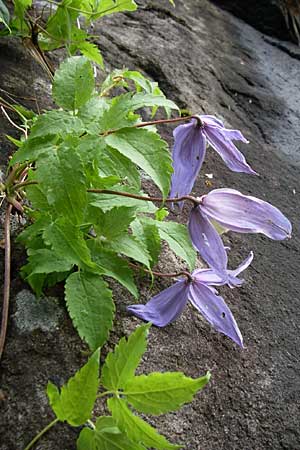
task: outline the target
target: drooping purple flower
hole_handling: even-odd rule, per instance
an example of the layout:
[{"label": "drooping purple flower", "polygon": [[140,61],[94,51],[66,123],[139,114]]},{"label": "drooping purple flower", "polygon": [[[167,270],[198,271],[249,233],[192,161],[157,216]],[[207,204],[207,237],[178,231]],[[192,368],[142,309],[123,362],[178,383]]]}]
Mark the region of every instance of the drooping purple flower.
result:
[{"label": "drooping purple flower", "polygon": [[178,197],[190,194],[197,176],[204,161],[206,149],[206,139],[199,123],[195,118],[192,121],[186,124],[176,127],[173,132],[174,140],[173,157],[173,167],[174,171],[172,177],[170,197]]},{"label": "drooping purple flower", "polygon": [[173,285],[152,298],[146,305],[139,304],[129,306],[127,309],[138,317],[146,321],[150,321],[158,327],[162,327],[174,321],[182,312],[188,300],[193,304],[193,305],[216,330],[226,335],[243,348],[243,341],[242,336],[235,320],[230,310],[224,300],[212,286],[216,285],[219,286],[229,283],[231,287],[242,284],[243,280],[236,278],[238,274],[248,267],[252,260],[254,254],[250,254],[248,258],[235,270],[228,270],[228,276],[226,282],[211,269],[198,269],[193,272],[190,280],[181,279]]},{"label": "drooping purple flower", "polygon": [[236,172],[243,172],[253,174],[257,174],[246,161],[243,155],[236,147],[232,141],[237,140],[248,143],[240,131],[226,129],[221,121],[213,116],[205,115],[200,115],[199,120],[193,119],[189,123],[179,126],[174,129],[173,167],[174,171],[172,178],[170,197],[178,197],[190,194],[205,157],[206,149],[206,140],[216,150],[230,169]]},{"label": "drooping purple flower", "polygon": [[227,264],[227,256],[221,238],[209,220],[214,220],[227,229],[230,230],[243,233],[261,233],[275,240],[281,240],[290,237],[292,228],[289,221],[277,208],[266,202],[251,196],[246,196],[235,190],[231,189],[216,189],[201,198],[201,203],[191,211],[189,223],[189,232],[194,246],[210,267],[214,269],[219,276],[224,280]]}]

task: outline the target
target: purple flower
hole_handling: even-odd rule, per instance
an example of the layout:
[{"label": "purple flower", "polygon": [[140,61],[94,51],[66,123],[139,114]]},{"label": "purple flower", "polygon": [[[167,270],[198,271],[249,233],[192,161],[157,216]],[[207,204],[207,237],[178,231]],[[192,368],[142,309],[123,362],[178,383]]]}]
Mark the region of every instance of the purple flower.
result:
[{"label": "purple flower", "polygon": [[274,240],[281,240],[290,237],[292,228],[290,222],[279,210],[270,204],[264,201],[251,196],[246,196],[235,190],[231,189],[216,189],[201,198],[201,203],[191,211],[189,223],[189,232],[194,246],[203,258],[215,271],[223,280],[225,276],[227,265],[227,254],[220,236],[215,229],[210,220],[214,220],[227,229],[243,233],[262,233]]},{"label": "purple flower", "polygon": [[178,197],[190,194],[205,157],[206,149],[206,140],[219,154],[230,169],[236,172],[243,172],[253,174],[257,174],[246,161],[243,155],[235,146],[232,141],[237,140],[248,143],[240,131],[225,129],[223,123],[215,117],[207,115],[200,115],[199,120],[195,119],[188,123],[179,126],[174,129],[173,167],[174,171],[172,178],[170,197]]},{"label": "purple flower", "polygon": [[[220,286],[226,283],[211,269],[198,269],[193,272],[190,280],[181,279],[173,285],[152,298],[146,305],[139,304],[129,306],[127,309],[135,315],[144,320],[149,321],[159,327],[163,327],[172,322],[181,314],[188,300],[193,304],[193,305],[216,330],[226,335],[243,348],[243,341],[242,336],[235,320],[230,310],[224,300],[212,286],[215,285]],[[243,281],[238,279],[237,275],[247,268],[253,259],[252,252],[247,259],[235,270],[228,270],[228,276],[226,281],[233,287],[233,285],[241,285]]]}]

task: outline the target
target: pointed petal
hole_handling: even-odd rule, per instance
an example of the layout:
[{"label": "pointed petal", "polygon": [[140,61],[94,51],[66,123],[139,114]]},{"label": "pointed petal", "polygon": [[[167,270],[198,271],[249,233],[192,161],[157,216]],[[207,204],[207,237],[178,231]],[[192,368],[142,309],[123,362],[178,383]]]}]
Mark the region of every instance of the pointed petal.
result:
[{"label": "pointed petal", "polygon": [[216,150],[223,160],[228,167],[233,171],[238,172],[242,172],[252,174],[257,174],[250,166],[246,161],[244,156],[237,148],[233,143],[231,139],[237,139],[242,141],[247,142],[238,130],[229,130],[213,127],[209,125],[204,125],[204,133],[212,147]]},{"label": "pointed petal", "polygon": [[185,280],[181,280],[152,298],[146,305],[131,305],[126,309],[138,317],[146,321],[150,321],[155,325],[159,327],[163,327],[172,322],[181,314],[187,302],[188,297],[189,285]]},{"label": "pointed petal", "polygon": [[237,276],[246,269],[248,268],[252,261],[254,257],[254,253],[251,251],[246,259],[234,270],[228,270],[228,271],[231,275],[236,277]]},{"label": "pointed petal", "polygon": [[212,191],[207,195],[202,197],[201,211],[210,218],[216,220],[223,226],[233,231],[244,233],[262,233],[274,240],[281,240],[290,237],[292,229],[291,223],[277,208],[266,202],[251,196],[246,196],[233,189],[217,189]]},{"label": "pointed petal", "polygon": [[220,128],[224,128],[224,126],[223,122],[219,119],[212,115],[201,115],[199,116],[202,121],[208,125],[214,126]]},{"label": "pointed petal", "polygon": [[201,128],[196,120],[186,124],[176,127],[173,133],[175,138],[173,152],[173,164],[174,172],[172,177],[170,197],[179,197],[185,195],[189,195],[192,190],[195,181],[204,160],[206,149],[206,140]]},{"label": "pointed petal", "polygon": [[196,281],[209,286],[213,285],[216,286],[221,286],[225,284],[226,284],[226,278],[224,281],[224,277],[222,277],[216,273],[213,269],[196,269],[192,274],[193,277]]},{"label": "pointed petal", "polygon": [[243,339],[237,324],[230,310],[222,297],[218,295],[207,286],[196,281],[190,285],[190,300],[193,305],[216,330],[226,335],[243,348]]},{"label": "pointed petal", "polygon": [[221,238],[206,216],[202,214],[200,207],[195,207],[191,211],[188,227],[191,239],[194,246],[201,256],[207,263],[221,278],[227,278],[226,272],[227,264],[227,254]]}]

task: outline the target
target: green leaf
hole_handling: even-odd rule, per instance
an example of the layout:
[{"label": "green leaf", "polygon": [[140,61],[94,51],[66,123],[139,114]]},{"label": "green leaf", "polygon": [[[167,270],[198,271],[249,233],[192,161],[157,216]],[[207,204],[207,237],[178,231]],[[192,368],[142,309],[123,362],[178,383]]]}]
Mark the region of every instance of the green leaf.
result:
[{"label": "green leaf", "polygon": [[57,137],[50,136],[42,136],[44,137],[33,138],[31,137],[24,142],[18,150],[14,154],[10,162],[10,166],[11,166],[17,163],[21,163],[27,161],[34,161],[40,156],[44,154],[51,154],[55,150],[57,141]]},{"label": "green leaf", "polygon": [[52,90],[53,97],[57,105],[65,109],[74,111],[86,103],[91,97],[94,90],[94,77],[92,68],[90,63],[84,56],[73,56],[64,61],[56,72],[54,78]]},{"label": "green leaf", "polygon": [[77,47],[86,58],[97,63],[103,70],[104,68],[103,58],[98,47],[90,42],[86,41],[83,41],[78,43]]},{"label": "green leaf", "polygon": [[134,408],[143,413],[149,414],[158,415],[179,409],[185,403],[191,402],[195,393],[204,387],[208,382],[210,377],[209,373],[200,378],[194,379],[187,377],[182,373],[178,372],[168,373],[152,373],[148,375],[143,375],[134,377],[127,381],[125,385],[123,394],[126,395],[127,400]]},{"label": "green leaf", "polygon": [[101,119],[105,111],[109,109],[110,107],[108,100],[100,97],[93,97],[78,110],[78,116],[84,124],[85,128],[87,132],[93,134],[99,139],[99,134],[101,130]]},{"label": "green leaf", "polygon": [[101,119],[100,127],[100,131],[103,132],[132,126],[133,124],[137,123],[139,116],[133,113],[132,102],[132,93],[128,93],[112,98],[110,108],[105,111]]},{"label": "green leaf", "polygon": [[125,11],[134,11],[137,9],[137,5],[134,0],[103,0],[99,2],[99,5],[96,11],[97,12],[93,14],[91,18],[94,20],[98,19],[103,16],[118,12]]},{"label": "green leaf", "polygon": [[98,373],[99,375],[99,363],[100,351],[98,348],[84,366],[71,378],[69,380],[67,384],[63,386],[60,393],[57,387],[49,381],[47,388],[47,393],[51,407],[60,421],[67,421],[70,425],[75,426],[83,425],[86,421],[90,419],[96,398],[99,384]]},{"label": "green leaf", "polygon": [[138,116],[132,112],[145,107],[163,107],[173,109],[179,109],[171,100],[166,99],[164,95],[159,95],[139,93],[133,95],[132,93],[127,93],[114,98],[111,103],[111,107],[103,114],[101,125],[101,131],[104,132],[108,130],[114,130],[132,126],[137,122]]},{"label": "green leaf", "polygon": [[150,132],[144,129],[138,129],[128,128],[116,132],[107,136],[105,139],[108,144],[130,159],[148,174],[162,191],[164,197],[168,196],[170,185],[170,177],[172,172],[171,159],[166,142],[160,139],[160,138],[156,133]]},{"label": "green leaf", "polygon": [[158,258],[161,250],[161,241],[157,226],[156,225],[143,220],[137,218],[131,225],[132,232],[134,237],[145,245],[151,257],[152,266],[158,262]]},{"label": "green leaf", "polygon": [[159,221],[155,221],[155,223],[158,228],[161,238],[165,240],[169,245],[176,255],[180,257],[185,261],[186,261],[191,271],[194,269],[196,260],[196,252],[193,247],[188,233],[186,228],[184,225],[169,221],[163,222]]},{"label": "green leaf", "polygon": [[124,182],[134,187],[139,190],[141,186],[140,176],[138,171],[135,165],[126,157],[116,150],[108,146],[103,150],[101,156],[101,163],[99,166],[100,174],[105,176],[112,175],[116,175],[123,179]]},{"label": "green leaf", "polygon": [[140,418],[134,415],[128,407],[126,401],[120,398],[110,398],[107,402],[110,411],[119,429],[135,442],[140,442],[147,446],[152,448],[165,450],[181,448],[183,446],[174,445],[168,442],[166,438],[158,433],[156,430]]},{"label": "green leaf", "polygon": [[46,158],[39,158],[37,162],[36,177],[46,196],[49,204],[54,208],[58,216],[66,216],[74,224],[81,224],[83,219],[87,200],[86,185],[86,181],[83,164],[76,150],[77,139],[70,137],[65,141]]},{"label": "green leaf", "polygon": [[88,428],[84,428],[81,432],[78,440],[77,441],[77,450],[145,450],[145,448],[139,444],[132,441],[123,433],[118,429],[112,417],[107,416],[98,418],[96,424],[96,428],[92,430]]},{"label": "green leaf", "polygon": [[134,207],[129,208],[125,206],[121,206],[119,207],[115,207],[104,213],[99,208],[95,208],[91,207],[89,214],[90,219],[93,219],[93,223],[97,236],[111,241],[126,233],[130,224],[135,218],[135,211],[136,211]]},{"label": "green leaf", "polygon": [[162,221],[169,215],[169,211],[164,207],[160,208],[160,209],[156,211],[155,215],[155,219],[158,221]]},{"label": "green leaf", "polygon": [[72,269],[72,264],[66,260],[62,257],[60,258],[54,253],[48,249],[45,248],[41,249],[29,249],[28,252],[29,257],[28,258],[31,270],[31,274],[48,274],[54,272],[66,272]]},{"label": "green leaf", "polygon": [[[138,212],[151,213],[155,213],[157,209],[153,203],[140,200],[128,197],[118,195],[110,194],[93,194],[89,193],[90,205],[100,208],[104,211],[110,210],[114,207],[120,206],[133,207],[137,208]],[[120,192],[126,192],[143,196],[144,192],[137,190],[128,186],[117,185],[119,186],[113,186],[113,190]]]},{"label": "green leaf", "polygon": [[136,240],[135,236],[129,235],[123,235],[118,237],[107,244],[108,248],[109,248],[115,252],[119,252],[143,264],[150,269],[150,264],[151,258],[146,246],[143,242]]},{"label": "green leaf", "polygon": [[111,351],[107,356],[102,369],[101,382],[106,389],[115,391],[124,386],[128,380],[134,376],[136,369],[140,362],[142,357],[146,350],[147,346],[147,338],[150,326],[150,324],[146,324],[139,327],[130,335],[128,339],[122,337],[112,353]]},{"label": "green leaf", "polygon": [[58,256],[65,259],[71,263],[83,268],[86,266],[95,270],[98,269],[96,264],[92,262],[89,250],[84,239],[83,234],[78,227],[77,227],[65,218],[60,218],[48,226],[43,233],[43,238],[53,249]]},{"label": "green leaf", "polygon": [[31,130],[30,138],[35,138],[43,136],[52,135],[58,135],[63,136],[68,134],[72,134],[78,136],[82,134],[85,130],[83,122],[77,117],[66,111],[56,110],[51,110],[39,116]]},{"label": "green leaf", "polygon": [[91,251],[93,261],[104,270],[102,274],[113,278],[123,285],[135,298],[138,298],[138,293],[137,288],[134,282],[132,271],[129,267],[126,261],[115,253],[107,250],[102,247],[96,240],[91,240],[88,242],[88,246]]},{"label": "green leaf", "polygon": [[104,344],[108,337],[109,332],[112,326],[115,308],[112,298],[112,292],[108,289],[107,284],[100,276],[85,272],[77,272],[70,275],[66,282],[65,289],[65,293],[68,310],[74,324],[81,338],[87,342],[92,351]]}]

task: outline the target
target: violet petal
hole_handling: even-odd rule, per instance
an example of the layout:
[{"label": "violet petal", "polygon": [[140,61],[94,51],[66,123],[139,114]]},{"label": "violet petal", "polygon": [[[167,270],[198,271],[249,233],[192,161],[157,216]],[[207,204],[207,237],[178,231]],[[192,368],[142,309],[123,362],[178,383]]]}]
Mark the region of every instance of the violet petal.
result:
[{"label": "violet petal", "polygon": [[243,348],[243,338],[236,322],[230,310],[221,296],[217,295],[215,290],[194,280],[190,287],[190,300],[193,305],[216,330],[226,335]]},{"label": "violet petal", "polygon": [[175,140],[172,157],[173,157],[173,164],[174,172],[172,177],[170,197],[180,197],[185,195],[189,195],[192,190],[195,181],[204,160],[206,149],[206,140],[201,128],[195,118],[192,121],[186,124],[176,127],[173,132]]},{"label": "violet petal", "polygon": [[227,254],[220,236],[205,215],[203,215],[199,206],[192,209],[190,215],[188,226],[190,236],[193,244],[201,256],[207,263],[221,278],[227,277],[226,273],[227,263]]},{"label": "violet petal", "polygon": [[250,166],[246,161],[244,156],[237,148],[233,143],[232,139],[238,140],[242,140],[244,142],[248,142],[238,130],[227,130],[224,128],[219,128],[206,124],[204,127],[204,132],[211,146],[216,150],[230,170],[237,172],[242,172],[250,174],[257,174]]},{"label": "violet petal", "polygon": [[139,304],[137,305],[131,305],[126,309],[138,317],[146,321],[148,321],[159,327],[163,327],[172,322],[181,314],[187,302],[188,298],[189,285],[185,280],[181,280],[152,298],[150,300],[146,305]]},{"label": "violet petal", "polygon": [[201,211],[210,218],[215,220],[225,227],[233,231],[244,233],[262,233],[274,240],[281,240],[291,236],[292,227],[290,221],[283,215],[279,209],[264,201],[251,196],[242,195],[239,191],[232,189],[217,189],[212,191],[207,195],[202,197]]}]

